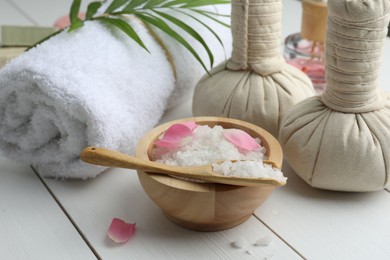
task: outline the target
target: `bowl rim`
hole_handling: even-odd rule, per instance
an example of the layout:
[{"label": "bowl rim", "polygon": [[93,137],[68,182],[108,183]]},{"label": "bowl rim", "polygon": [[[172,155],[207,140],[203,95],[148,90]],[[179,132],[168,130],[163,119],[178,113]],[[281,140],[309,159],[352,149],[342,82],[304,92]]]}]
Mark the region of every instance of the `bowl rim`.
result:
[{"label": "bowl rim", "polygon": [[[150,160],[150,155],[152,147],[150,144],[156,140],[159,136],[173,124],[188,122],[195,122],[201,125],[218,125],[222,124],[224,128],[233,128],[242,129],[252,136],[257,137],[261,139],[261,145],[267,149],[266,154],[269,160],[273,161],[278,168],[281,169],[283,160],[283,155],[281,146],[277,139],[274,136],[264,129],[251,123],[237,119],[221,117],[188,117],[167,122],[155,127],[149,131],[141,138],[136,147],[136,157],[139,157],[143,159]],[[162,175],[148,172],[147,175],[156,181],[162,184],[176,188],[180,187],[185,181],[165,175]],[[224,185],[226,184],[204,183],[191,183],[191,189],[196,189],[200,191],[207,191],[215,185]]]}]

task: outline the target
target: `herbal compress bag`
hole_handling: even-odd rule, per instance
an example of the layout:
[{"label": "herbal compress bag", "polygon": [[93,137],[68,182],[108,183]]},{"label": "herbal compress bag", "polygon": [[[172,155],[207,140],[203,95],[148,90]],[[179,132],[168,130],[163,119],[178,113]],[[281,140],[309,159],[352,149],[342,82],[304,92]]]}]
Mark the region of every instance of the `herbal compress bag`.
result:
[{"label": "herbal compress bag", "polygon": [[281,125],[280,140],[286,157],[293,170],[313,187],[333,190],[350,191],[371,191],[383,189],[389,184],[390,158],[390,98],[378,88],[378,72],[380,64],[381,52],[389,20],[390,4],[389,0],[328,0],[327,38],[325,51],[327,88],[322,96],[311,98],[293,107],[286,115]]},{"label": "herbal compress bag", "polygon": [[222,116],[244,120],[258,125],[277,136],[281,115],[293,105],[315,94],[309,78],[302,72],[290,65],[286,64],[280,53],[281,11],[281,0],[232,0],[232,25],[233,47],[232,56],[227,63],[222,63],[211,71],[211,75],[205,75],[196,86],[193,101],[193,115],[198,116]]}]

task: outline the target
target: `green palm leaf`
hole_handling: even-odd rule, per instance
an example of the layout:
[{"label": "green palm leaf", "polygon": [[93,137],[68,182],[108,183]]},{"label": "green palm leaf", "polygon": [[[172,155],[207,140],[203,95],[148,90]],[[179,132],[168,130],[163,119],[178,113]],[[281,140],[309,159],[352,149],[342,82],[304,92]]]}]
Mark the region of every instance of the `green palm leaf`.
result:
[{"label": "green palm leaf", "polygon": [[190,1],[186,0],[172,0],[174,1],[170,1],[162,5],[161,7],[168,7],[182,5],[186,4]]},{"label": "green palm leaf", "polygon": [[205,49],[209,57],[210,61],[210,66],[212,67],[214,62],[214,58],[212,53],[208,46],[202,37],[192,28],[185,23],[174,17],[165,13],[164,13],[154,10],[154,12],[166,19],[175,24],[184,30],[199,42]]},{"label": "green palm leaf", "polygon": [[127,3],[130,0],[114,0],[105,11],[105,13],[110,13],[116,10],[120,7]]},{"label": "green palm leaf", "polygon": [[97,11],[101,6],[103,2],[91,2],[88,6],[87,8],[86,17],[87,20],[91,19],[96,13]]},{"label": "green palm leaf", "polygon": [[104,17],[98,17],[100,18],[95,18],[95,20],[99,20],[105,23],[112,25],[116,27],[122,31],[134,40],[143,48],[150,53],[149,51],[141,39],[135,31],[131,26],[131,25],[124,21],[120,19],[116,19]]},{"label": "green palm leaf", "polygon": [[150,9],[154,7],[156,7],[163,3],[167,1],[168,0],[149,0],[144,6],[143,8],[146,9]]},{"label": "green palm leaf", "polygon": [[74,0],[71,6],[69,18],[70,18],[71,26],[70,24],[69,32],[70,32],[82,26],[83,26],[83,22],[78,18],[78,14],[80,9],[81,4],[81,0]]},{"label": "green palm leaf", "polygon": [[78,15],[80,8],[81,4],[81,0],[74,0],[71,6],[70,13],[69,17],[71,22],[75,20],[76,19],[78,19]]},{"label": "green palm leaf", "polygon": [[[229,18],[232,16],[229,14],[220,14],[216,12],[209,11],[203,10],[198,10],[201,11],[203,13],[211,15],[223,17],[227,17]],[[191,7],[190,10],[192,10]]]},{"label": "green palm leaf", "polygon": [[140,6],[149,0],[131,0],[128,4],[128,5],[124,7],[123,11],[133,11],[133,9]]},{"label": "green palm leaf", "polygon": [[192,1],[180,7],[185,8],[190,8],[204,6],[209,5],[224,4],[228,4],[231,2],[228,0],[198,0],[196,1]]},{"label": "green palm leaf", "polygon": [[221,39],[218,35],[218,34],[213,31],[209,26],[200,20],[196,17],[190,14],[180,10],[176,10],[176,11],[188,16],[195,20],[201,24],[211,32],[215,37],[221,45],[223,49],[225,49],[224,45]]},{"label": "green palm leaf", "polygon": [[140,12],[135,12],[135,15],[145,22],[150,24],[158,28],[169,35],[174,39],[180,43],[192,53],[192,54],[198,61],[207,72],[209,72],[208,71],[205,65],[199,56],[189,43],[176,32],[169,27],[163,20],[150,14],[144,14]]},{"label": "green palm leaf", "polygon": [[211,15],[207,14],[210,12],[205,12],[205,11],[192,8],[189,9],[192,11],[198,13],[218,23],[228,28],[232,28],[231,27],[230,25],[223,22],[216,18],[211,16]]}]

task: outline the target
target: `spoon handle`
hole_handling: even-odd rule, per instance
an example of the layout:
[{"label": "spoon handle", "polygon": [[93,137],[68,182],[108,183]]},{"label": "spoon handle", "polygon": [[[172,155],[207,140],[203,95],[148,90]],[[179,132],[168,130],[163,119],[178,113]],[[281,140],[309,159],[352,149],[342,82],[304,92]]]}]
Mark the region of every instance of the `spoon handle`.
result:
[{"label": "spoon handle", "polygon": [[146,171],[160,170],[160,168],[155,167],[152,162],[148,162],[138,158],[129,155],[114,151],[103,148],[91,147],[87,147],[81,152],[80,157],[83,161],[93,164],[102,166],[122,168],[126,168],[138,170],[148,170]]},{"label": "spoon handle", "polygon": [[192,168],[191,171],[196,171],[194,173],[189,171],[186,167],[175,167],[158,163],[151,161],[147,161],[142,159],[118,152],[102,148],[92,147],[87,147],[81,152],[80,157],[83,161],[93,164],[102,166],[124,168],[133,169],[151,172],[162,173],[182,177],[198,177],[198,179],[204,179],[199,175],[210,174],[205,166],[197,167]]}]

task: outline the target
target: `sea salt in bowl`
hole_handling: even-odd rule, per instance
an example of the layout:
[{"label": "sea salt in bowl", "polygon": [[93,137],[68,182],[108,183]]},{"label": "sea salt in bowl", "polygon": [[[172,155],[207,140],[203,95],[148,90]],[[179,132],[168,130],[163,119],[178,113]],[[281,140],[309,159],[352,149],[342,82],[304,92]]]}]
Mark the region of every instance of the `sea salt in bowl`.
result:
[{"label": "sea salt in bowl", "polygon": [[[253,187],[247,187],[214,183],[206,183],[190,181],[156,173],[145,172],[138,170],[139,179],[143,188],[153,202],[157,204],[162,210],[166,217],[175,223],[186,228],[199,231],[215,231],[222,230],[234,227],[246,221],[261,204],[270,196],[272,192],[277,186],[265,182],[264,185]],[[217,117],[196,117],[178,120],[166,123],[156,127],[146,134],[139,142],[136,149],[136,156],[146,160],[152,160],[155,147],[154,143],[171,125],[186,122],[194,122],[199,125],[208,125],[210,128],[220,124],[225,130],[229,128],[240,129],[244,131],[254,138],[260,138],[262,146],[266,148],[265,156],[271,161],[280,169],[282,165],[282,150],[280,144],[270,133],[259,127],[249,123],[233,119]]]}]

